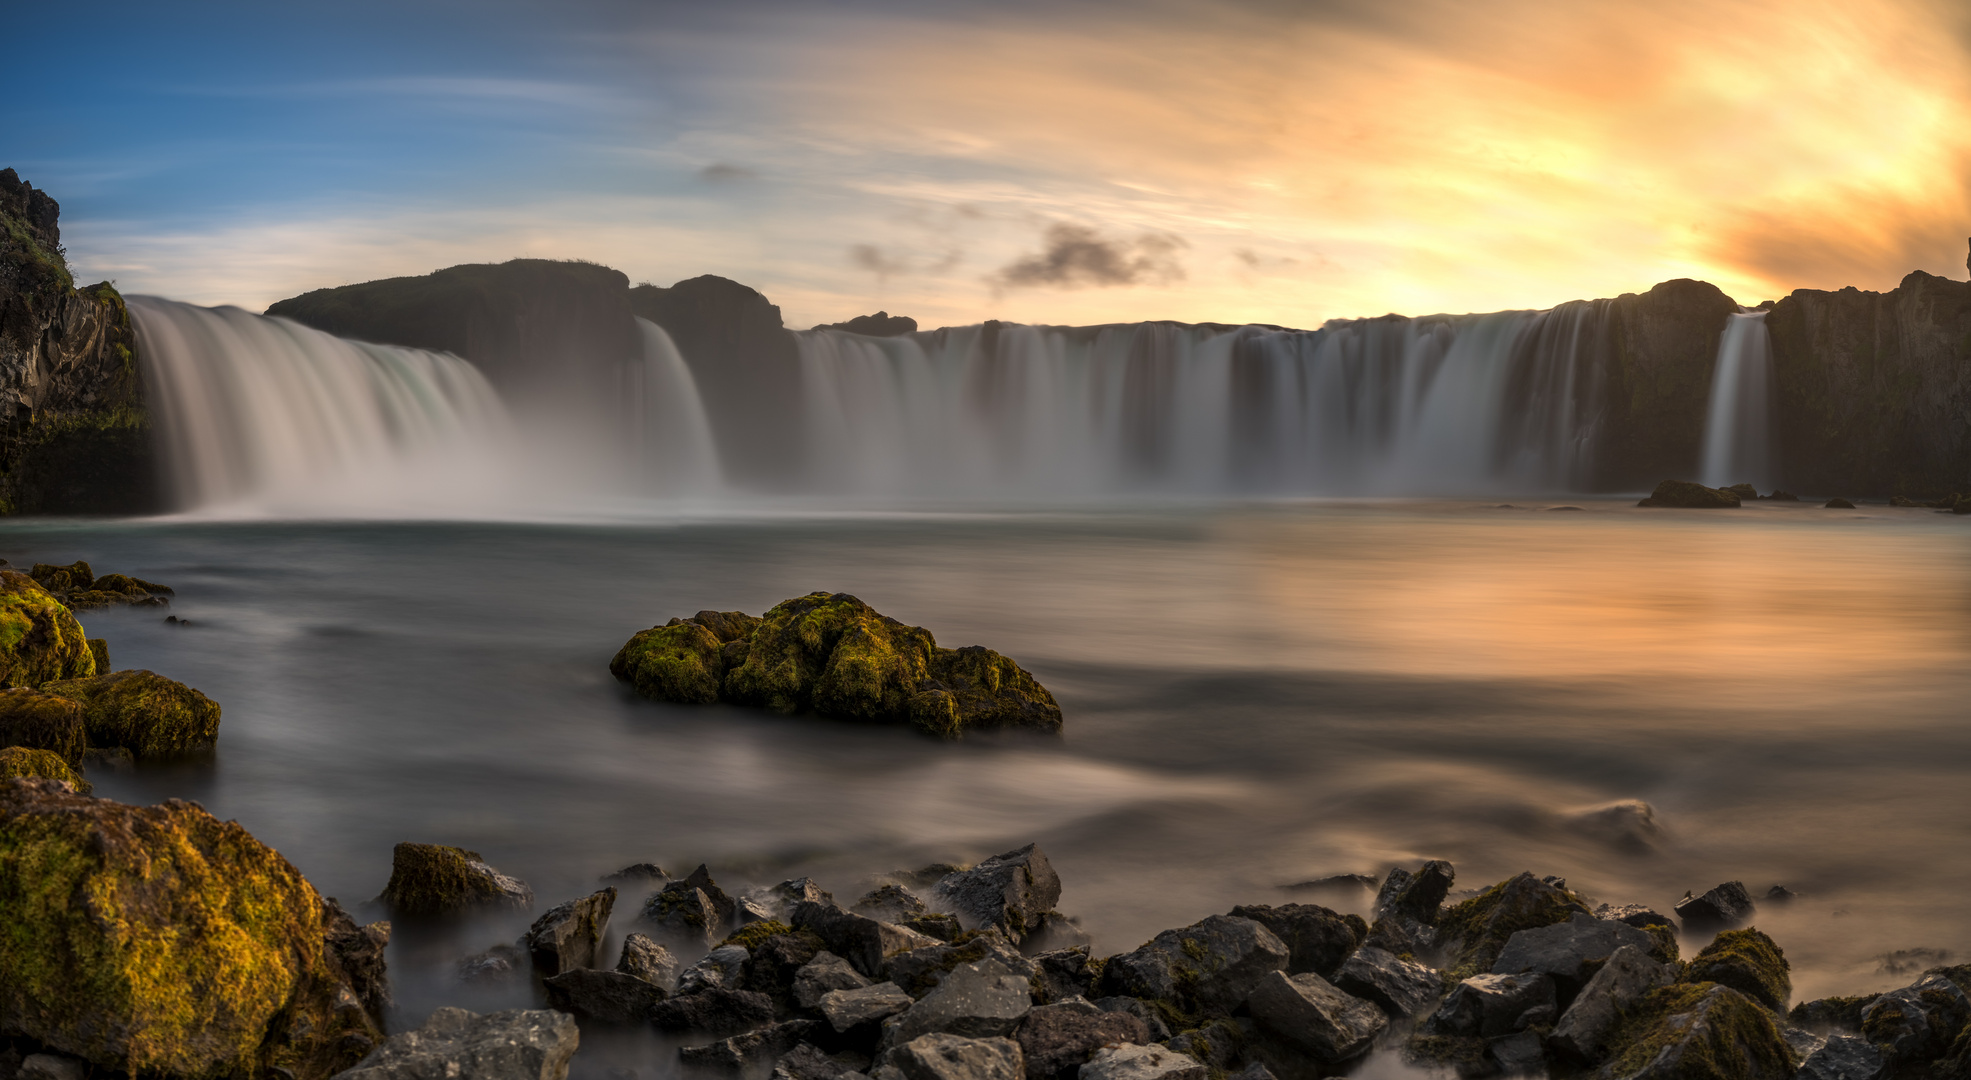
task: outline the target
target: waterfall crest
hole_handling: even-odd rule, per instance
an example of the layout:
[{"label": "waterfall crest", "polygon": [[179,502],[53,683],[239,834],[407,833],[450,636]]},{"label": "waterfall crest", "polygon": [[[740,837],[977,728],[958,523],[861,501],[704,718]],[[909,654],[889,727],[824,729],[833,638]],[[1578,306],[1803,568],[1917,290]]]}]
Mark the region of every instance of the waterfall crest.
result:
[{"label": "waterfall crest", "polygon": [[632,368],[630,393],[633,457],[642,472],[636,483],[645,493],[657,495],[704,495],[716,493],[722,485],[720,465],[711,426],[693,375],[668,333],[652,321],[637,317],[643,347],[640,362]]},{"label": "waterfall crest", "polygon": [[1771,445],[1772,421],[1772,361],[1764,311],[1749,311],[1731,315],[1721,337],[1709,400],[1701,458],[1701,482],[1716,488],[1744,482],[1761,488],[1773,486],[1777,478]]}]

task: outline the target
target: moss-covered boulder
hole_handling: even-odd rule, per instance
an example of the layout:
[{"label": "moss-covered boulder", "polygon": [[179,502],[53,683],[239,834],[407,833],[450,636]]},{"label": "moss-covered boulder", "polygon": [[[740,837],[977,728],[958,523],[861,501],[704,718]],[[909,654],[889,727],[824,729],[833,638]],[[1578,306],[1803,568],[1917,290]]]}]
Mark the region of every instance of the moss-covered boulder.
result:
[{"label": "moss-covered boulder", "polygon": [[0,750],[0,782],[16,777],[40,778],[65,782],[77,791],[86,795],[92,787],[59,755],[52,751],[18,746],[9,746]]},{"label": "moss-covered boulder", "polygon": [[88,745],[86,722],[82,705],[70,698],[23,687],[0,690],[0,744],[53,752],[72,766],[78,766]]},{"label": "moss-covered boulder", "polygon": [[342,942],[354,928],[283,858],[234,823],[220,821],[195,804],[174,800],[149,808],[86,797],[48,780],[0,780],[0,972],[0,1037],[31,1038],[51,1050],[81,1057],[114,1074],[202,1078],[283,1074],[313,1080],[351,1066],[379,1039],[379,1017],[363,1003],[379,996],[363,974],[345,968]]},{"label": "moss-covered boulder", "polygon": [[1593,914],[1576,895],[1525,872],[1455,905],[1442,909],[1437,918],[1437,939],[1447,953],[1446,978],[1450,983],[1490,970],[1513,933],[1567,922],[1575,913]]},{"label": "moss-covered boulder", "polygon": [[779,713],[807,712],[860,721],[907,724],[951,739],[978,728],[1021,727],[1058,731],[1062,722],[1060,710],[1047,690],[1009,658],[982,647],[940,648],[930,631],[883,616],[852,595],[818,592],[783,602],[758,619],[738,612],[704,612],[638,633],[613,658],[610,671],[648,698],[688,703],[724,702],[760,706]]},{"label": "moss-covered boulder", "polygon": [[405,842],[394,846],[392,876],[378,899],[397,914],[418,917],[440,916],[482,908],[531,909],[534,894],[526,884],[489,866],[479,853],[456,847]]},{"label": "moss-covered boulder", "polygon": [[1742,505],[1740,495],[1733,490],[1711,488],[1694,482],[1671,480],[1663,480],[1654,490],[1651,495],[1637,504],[1644,507],[1701,508],[1737,508]]},{"label": "moss-covered boulder", "polygon": [[1612,1040],[1612,1059],[1599,1074],[1609,1080],[1792,1080],[1796,1066],[1789,1047],[1770,1013],[1734,989],[1711,983],[1664,987],[1652,992],[1627,1017]]},{"label": "moss-covered boulder", "polygon": [[75,610],[124,604],[164,605],[175,592],[169,587],[121,574],[95,576],[88,562],[79,560],[69,565],[35,564],[28,575],[67,606]]},{"label": "moss-covered boulder", "polygon": [[93,586],[96,577],[87,561],[78,560],[72,564],[64,565],[35,563],[31,568],[28,575],[52,593],[61,594],[77,591],[86,591]]},{"label": "moss-covered boulder", "polygon": [[1723,931],[1689,963],[1683,982],[1709,982],[1731,987],[1780,1014],[1786,1013],[1791,993],[1789,966],[1780,947],[1768,936],[1756,929]]},{"label": "moss-covered boulder", "polygon": [[57,680],[85,677],[96,674],[95,660],[82,627],[70,610],[31,576],[10,570],[0,570],[0,687],[33,687]]},{"label": "moss-covered boulder", "polygon": [[215,746],[221,717],[221,707],[196,689],[146,670],[128,670],[46,684],[42,690],[81,703],[90,747],[121,747],[137,758],[161,758]]}]

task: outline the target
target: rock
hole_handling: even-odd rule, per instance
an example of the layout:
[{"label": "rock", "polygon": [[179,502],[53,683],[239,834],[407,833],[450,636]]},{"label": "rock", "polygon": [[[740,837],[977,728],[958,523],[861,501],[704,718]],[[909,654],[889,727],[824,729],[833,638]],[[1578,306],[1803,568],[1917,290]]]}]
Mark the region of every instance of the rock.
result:
[{"label": "rock", "polygon": [[712,944],[724,935],[718,911],[705,892],[682,881],[674,881],[647,900],[640,914],[640,919],[674,941]]},{"label": "rock", "polygon": [[[1031,926],[1019,943],[1023,952],[1031,955],[1090,945],[1092,940],[1074,919],[1057,911],[1047,911],[1042,913],[1035,924]],[[916,927],[924,917],[907,924]]]},{"label": "rock", "polygon": [[744,981],[745,970],[750,958],[750,952],[742,946],[726,945],[715,949],[685,970],[678,978],[677,994],[686,995],[714,988],[741,989]]},{"label": "rock", "polygon": [[1019,1044],[1008,1038],[971,1038],[941,1033],[925,1034],[899,1047],[888,1055],[888,1061],[907,1080],[1023,1080],[1025,1071]]},{"label": "rock", "polygon": [[1773,884],[1763,898],[1770,904],[1784,905],[1798,898],[1799,894],[1780,884]]},{"label": "rock", "polygon": [[[909,917],[898,924],[906,928],[943,942],[951,942],[965,932],[962,924],[956,916],[949,913],[928,912]],[[1043,921],[1043,936],[1049,928]],[[1039,944],[1050,944],[1050,939]]]},{"label": "rock", "polygon": [[576,968],[589,968],[595,966],[617,892],[613,886],[585,897],[565,902],[549,910],[534,922],[522,940],[522,944],[528,949],[536,968],[545,977]]},{"label": "rock", "polygon": [[93,747],[121,747],[138,759],[169,757],[191,751],[209,749],[216,745],[221,717],[220,706],[195,689],[147,670],[124,671],[50,683],[41,689],[81,703],[90,741]]},{"label": "rock", "polygon": [[[47,1051],[77,1056],[114,1073],[205,1075],[283,1068],[303,1077],[322,1076],[351,1064],[380,1036],[381,1017],[364,1011],[362,1002],[379,998],[366,957],[352,956],[357,971],[344,968],[341,949],[353,926],[284,859],[233,822],[220,822],[195,804],[175,799],[141,808],[75,794],[57,780],[0,779],[0,897],[5,897],[8,931],[0,940],[0,1032],[35,1040]],[[278,1021],[281,1038],[267,1037]]]},{"label": "rock", "polygon": [[1429,1012],[1442,995],[1442,978],[1436,970],[1419,963],[1403,960],[1381,949],[1370,946],[1362,948],[1341,965],[1334,980],[1336,987],[1346,993],[1373,1002],[1392,1018],[1404,1018]]},{"label": "rock", "polygon": [[1379,888],[1379,880],[1370,874],[1351,873],[1327,876],[1278,886],[1283,890],[1293,892],[1306,892],[1329,893],[1351,898],[1357,897],[1363,892],[1376,893]]},{"label": "rock", "polygon": [[427,917],[452,914],[480,908],[529,909],[534,901],[532,891],[525,883],[506,875],[487,864],[479,853],[456,847],[405,842],[394,846],[392,875],[378,900],[402,916]]},{"label": "rock", "polygon": [[[110,574],[95,579],[85,587],[65,591],[51,587],[51,591],[73,610],[81,610],[118,605],[141,606],[167,606],[173,591],[168,587],[119,574]],[[87,563],[78,563],[77,566],[87,568]],[[60,571],[70,568],[52,568]]]},{"label": "rock", "polygon": [[1368,927],[1359,916],[1343,915],[1324,907],[1310,904],[1287,904],[1275,907],[1267,905],[1242,905],[1229,912],[1231,917],[1252,919],[1274,933],[1289,949],[1286,971],[1289,975],[1314,971],[1329,979],[1360,945],[1366,936]]},{"label": "rock", "polygon": [[393,927],[387,920],[359,925],[333,898],[324,898],[324,943],[341,969],[350,991],[371,1017],[383,1017],[393,1006],[386,966],[387,951]]},{"label": "rock", "polygon": [[1712,984],[1666,986],[1651,992],[1619,1030],[1627,1043],[1612,1048],[1612,1058],[1602,1075],[1623,1080],[1789,1080],[1794,1074],[1791,1053],[1769,1013],[1733,989]]},{"label": "rock", "polygon": [[824,995],[830,992],[866,988],[874,984],[858,972],[844,959],[831,952],[823,951],[798,970],[794,978],[792,990],[794,999],[804,1009],[818,1009]]},{"label": "rock", "polygon": [[802,1007],[795,997],[795,984],[801,970],[825,952],[819,937],[803,932],[792,932],[769,937],[754,946],[746,971],[743,988],[767,994],[774,1001],[777,1014],[791,1013]]},{"label": "rock", "polygon": [[72,769],[80,765],[87,748],[87,729],[82,706],[69,698],[28,688],[0,689],[0,744],[27,750],[44,751],[59,758]]},{"label": "rock", "polygon": [[1375,904],[1377,918],[1396,916],[1430,926],[1435,924],[1438,911],[1455,881],[1455,870],[1448,861],[1434,860],[1425,863],[1415,875],[1394,867],[1379,891]]},{"label": "rock", "polygon": [[1572,814],[1565,821],[1573,832],[1599,841],[1616,850],[1632,854],[1644,854],[1655,851],[1663,836],[1663,828],[1657,821],[1654,809],[1647,802],[1631,799],[1593,808]]},{"label": "rock", "polygon": [[1650,958],[1645,950],[1626,944],[1616,950],[1588,982],[1560,1018],[1550,1040],[1555,1050],[1580,1063],[1599,1062],[1608,1048],[1608,1042],[1622,1016],[1656,988],[1669,984],[1675,976],[1673,969]]},{"label": "rock", "polygon": [[1754,914],[1755,906],[1742,882],[1732,881],[1720,884],[1701,896],[1694,897],[1689,895],[1675,905],[1675,912],[1688,928],[1695,930],[1710,930],[1740,925]]},{"label": "rock", "polygon": [[499,944],[486,951],[461,958],[455,965],[455,975],[461,982],[488,984],[502,983],[516,976],[527,959],[527,954],[521,949],[513,945]]},{"label": "rock", "polygon": [[1206,1080],[1208,1070],[1204,1064],[1191,1056],[1160,1046],[1123,1045],[1102,1048],[1078,1071],[1079,1080]]},{"label": "rock", "polygon": [[622,887],[653,882],[661,884],[669,880],[668,876],[660,866],[652,863],[637,863],[600,878],[601,883]]},{"label": "rock", "polygon": [[1000,963],[996,958],[988,958],[954,968],[943,976],[936,988],[884,1024],[882,1045],[887,1048],[908,1043],[925,1033],[940,1032],[972,1038],[1008,1035],[1032,1007],[1029,977]]},{"label": "rock", "polygon": [[1502,1074],[1510,1076],[1546,1075],[1547,1065],[1544,1047],[1538,1034],[1532,1031],[1525,1031],[1488,1040],[1488,1052]]},{"label": "rock", "polygon": [[882,1021],[913,1006],[914,999],[894,984],[886,982],[866,987],[828,991],[819,999],[819,1008],[824,1018],[838,1034],[863,1024]]},{"label": "rock", "polygon": [[767,1025],[774,1020],[773,1003],[767,995],[753,991],[714,987],[691,994],[672,996],[659,1003],[650,1012],[650,1022],[660,1031],[702,1031],[720,1033],[744,1031]]},{"label": "rock", "polygon": [[696,888],[703,892],[715,910],[718,932],[723,933],[735,925],[736,902],[716,884],[705,865],[701,864],[677,884]]},{"label": "rock", "polygon": [[1730,987],[1783,1016],[1786,1012],[1791,990],[1789,968],[1782,951],[1770,937],[1755,929],[1724,931],[1692,960],[1683,978],[1690,982],[1713,982]]},{"label": "rock", "polygon": [[482,1016],[457,1008],[436,1009],[421,1028],[391,1036],[354,1067],[336,1075],[335,1080],[428,1080],[445,1077],[469,1077],[475,1080],[563,1080],[579,1043],[579,1031],[572,1015],[549,1010],[509,1010]]},{"label": "rock", "polygon": [[1485,974],[1467,978],[1454,987],[1438,1010],[1430,1016],[1423,1029],[1428,1035],[1493,1038],[1522,1030],[1528,1025],[1527,1014],[1540,1009],[1553,1010],[1555,1003],[1553,978],[1543,973]]},{"label": "rock", "polygon": [[1311,972],[1289,977],[1278,969],[1267,973],[1252,990],[1245,1004],[1260,1027],[1329,1064],[1350,1060],[1364,1052],[1387,1024],[1387,1019],[1375,1005],[1337,990],[1323,978]]},{"label": "rock", "polygon": [[1890,1067],[1934,1060],[1948,1053],[1956,1036],[1971,1020],[1971,998],[1954,982],[1942,973],[1933,972],[1907,987],[1881,994],[1862,1011],[1861,1034],[1882,1051]]},{"label": "rock", "polygon": [[814,1021],[795,1019],[736,1035],[709,1045],[681,1048],[679,1057],[685,1065],[731,1073],[759,1073],[768,1064],[792,1051],[818,1028]]},{"label": "rock", "polygon": [[910,725],[950,739],[976,728],[1027,727],[1058,732],[1062,716],[1050,693],[1012,660],[979,646],[948,650],[937,646],[929,631],[884,617],[853,596],[819,592],[780,603],[755,624],[741,614],[717,626],[706,625],[706,613],[638,633],[611,660],[612,673],[652,699],[693,703],[723,702],[760,706],[783,713],[809,712],[848,719]]},{"label": "rock", "polygon": [[1152,1041],[1148,1027],[1138,1017],[1122,1012],[1106,1012],[1078,1002],[1074,1005],[1046,1005],[1032,1009],[1018,1027],[1015,1036],[1022,1049],[1028,1080],[1072,1080],[1081,1066],[1102,1046],[1114,1044],[1146,1044]]},{"label": "rock", "polygon": [[85,639],[95,661],[97,674],[108,674],[112,669],[107,639],[102,638],[89,638]]},{"label": "rock", "polygon": [[1629,946],[1647,953],[1655,944],[1649,934],[1626,923],[1600,919],[1582,912],[1573,912],[1568,922],[1521,931],[1512,935],[1490,970],[1497,975],[1539,971],[1553,977],[1562,1008],[1587,983],[1595,966],[1609,958],[1618,948]]},{"label": "rock", "polygon": [[1839,509],[1856,509],[1855,504],[1844,498],[1835,497],[1830,499],[1824,504],[1824,508]]},{"label": "rock", "polygon": [[23,1060],[15,1076],[20,1080],[88,1080],[88,1064],[80,1059],[54,1054],[39,1053],[29,1055]]},{"label": "rock", "polygon": [[918,327],[915,319],[905,316],[891,316],[884,310],[871,315],[857,316],[845,322],[814,326],[815,330],[839,330],[869,336],[900,336],[915,332]]},{"label": "rock", "polygon": [[1165,1047],[1188,1055],[1202,1062],[1213,1072],[1223,1073],[1235,1066],[1245,1055],[1247,1042],[1258,1035],[1257,1024],[1249,1018],[1236,1019],[1221,1017],[1210,1020],[1196,1028],[1187,1030],[1164,1042]]},{"label": "rock", "polygon": [[793,909],[803,901],[824,904],[833,904],[833,897],[811,878],[804,878],[785,880],[774,886],[747,890],[744,898],[771,912],[771,917],[792,924]]},{"label": "rock", "polygon": [[828,950],[847,960],[859,971],[872,978],[883,978],[888,959],[899,954],[941,943],[925,935],[849,912],[835,906],[804,901],[796,906],[793,916],[795,926],[818,936]]},{"label": "rock", "polygon": [[639,933],[631,933],[625,939],[621,955],[615,970],[642,980],[667,991],[675,986],[680,966],[678,960],[663,946],[647,936]]},{"label": "rock", "polygon": [[1775,501],[1800,502],[1799,495],[1781,490],[1775,490],[1770,495],[1762,497],[1768,500]]},{"label": "rock", "polygon": [[1588,909],[1572,893],[1524,873],[1490,888],[1479,895],[1443,909],[1439,915],[1436,928],[1439,943],[1449,955],[1446,963],[1450,977],[1459,978],[1490,970],[1511,936],[1521,931],[1563,922]]},{"label": "rock", "polygon": [[1638,506],[1651,507],[1698,508],[1736,508],[1741,506],[1740,496],[1729,490],[1711,488],[1690,481],[1663,480],[1649,497],[1639,502]]},{"label": "rock", "polygon": [[[775,1065],[772,1075],[773,1080],[855,1080],[861,1074],[858,1066],[831,1057],[810,1043],[803,1043],[782,1057]],[[866,1067],[868,1058],[860,1058],[860,1067]]]},{"label": "rock", "polygon": [[[0,749],[0,783],[12,777],[30,777],[62,782],[77,793],[88,794],[93,787],[54,750],[34,749],[16,745]],[[13,691],[0,692],[1,700]]]},{"label": "rock", "polygon": [[1265,1064],[1258,1062],[1253,1062],[1237,1073],[1232,1075],[1232,1080],[1277,1080],[1276,1076]]},{"label": "rock", "polygon": [[1674,931],[1676,924],[1669,918],[1644,905],[1633,904],[1616,906],[1603,903],[1594,910],[1595,918],[1620,922],[1642,929],[1654,926],[1660,926]]},{"label": "rock", "polygon": [[1086,997],[1092,993],[1099,970],[1090,963],[1090,948],[1086,945],[1037,954],[1032,957],[1036,970],[1033,980],[1036,998],[1046,1004],[1074,997]]},{"label": "rock", "polygon": [[655,1007],[669,996],[661,986],[621,971],[603,971],[590,968],[573,968],[543,980],[548,999],[553,1008],[607,1024],[634,1026],[646,1023]]},{"label": "rock", "polygon": [[1824,1034],[1836,1031],[1853,1034],[1861,1031],[1863,1011],[1880,995],[1866,995],[1831,997],[1805,1002],[1793,1007],[1787,1017],[1789,1024],[1817,1033]]},{"label": "rock", "polygon": [[0,687],[37,687],[53,681],[86,677],[96,674],[94,658],[82,627],[71,612],[31,577],[9,569],[0,571],[0,630]]},{"label": "rock", "polygon": [[734,925],[740,927],[761,922],[770,922],[785,923],[777,915],[774,909],[752,898],[743,895],[735,899]]},{"label": "rock", "polygon": [[1163,1042],[1171,1038],[1172,1034],[1160,1013],[1151,1003],[1138,998],[1123,996],[1112,996],[1096,999],[1093,1003],[1100,1011],[1128,1013],[1144,1023],[1152,1041]]},{"label": "rock", "polygon": [[1866,1040],[1856,1036],[1831,1036],[1820,1049],[1807,1056],[1797,1075],[1797,1080],[1878,1080],[1886,1070],[1886,1064],[1880,1052]]},{"label": "rock", "polygon": [[1106,962],[1099,988],[1104,996],[1118,995],[1171,1002],[1186,1014],[1225,1014],[1237,1007],[1268,974],[1283,970],[1289,957],[1286,944],[1255,920],[1213,915],[1187,928],[1165,931],[1134,952],[1113,957]]},{"label": "rock", "polygon": [[882,922],[901,924],[909,917],[924,914],[926,910],[924,903],[902,886],[888,883],[867,894],[855,903],[851,910]]},{"label": "rock", "polygon": [[1036,844],[1032,844],[985,860],[972,869],[947,875],[934,886],[933,894],[939,903],[957,915],[966,929],[999,928],[1016,944],[1030,932],[1039,928],[1040,918],[1058,903],[1061,892],[1060,879]]}]

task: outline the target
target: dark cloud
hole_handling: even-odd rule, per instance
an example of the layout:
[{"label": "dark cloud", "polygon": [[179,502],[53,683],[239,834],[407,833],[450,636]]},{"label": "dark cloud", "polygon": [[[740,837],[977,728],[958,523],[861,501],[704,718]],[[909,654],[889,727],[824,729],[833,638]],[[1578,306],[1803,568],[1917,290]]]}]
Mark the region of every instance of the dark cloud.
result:
[{"label": "dark cloud", "polygon": [[1000,287],[1112,287],[1145,284],[1165,284],[1183,279],[1184,272],[1175,254],[1187,246],[1180,238],[1166,234],[1146,234],[1132,241],[1107,238],[1091,227],[1057,222],[1046,230],[1044,251],[1017,259],[994,274],[991,280]]},{"label": "dark cloud", "polygon": [[850,247],[849,254],[850,263],[858,268],[872,272],[883,278],[908,272],[909,268],[905,261],[887,255],[881,248],[871,244],[855,244]]},{"label": "dark cloud", "polygon": [[698,175],[701,180],[710,183],[731,183],[755,179],[758,174],[751,169],[726,163],[713,163],[700,169]]}]

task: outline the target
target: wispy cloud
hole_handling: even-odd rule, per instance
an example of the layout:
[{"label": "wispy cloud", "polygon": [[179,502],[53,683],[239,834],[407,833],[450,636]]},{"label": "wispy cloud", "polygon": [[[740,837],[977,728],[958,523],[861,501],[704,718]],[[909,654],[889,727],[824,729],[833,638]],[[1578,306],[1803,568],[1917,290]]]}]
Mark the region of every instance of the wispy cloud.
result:
[{"label": "wispy cloud", "polygon": [[1181,238],[1165,234],[1147,234],[1132,240],[1110,239],[1091,227],[1057,222],[1046,229],[1043,251],[1022,256],[998,270],[990,280],[1004,289],[1047,286],[1065,288],[1130,286],[1144,283],[1169,284],[1185,278],[1176,254],[1186,246]]}]

